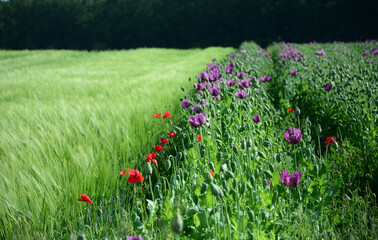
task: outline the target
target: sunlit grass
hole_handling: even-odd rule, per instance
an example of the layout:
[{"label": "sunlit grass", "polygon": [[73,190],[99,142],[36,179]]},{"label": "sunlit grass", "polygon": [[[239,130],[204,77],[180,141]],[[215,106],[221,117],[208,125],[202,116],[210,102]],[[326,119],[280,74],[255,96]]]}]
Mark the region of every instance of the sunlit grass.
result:
[{"label": "sunlit grass", "polygon": [[13,229],[27,222],[33,225],[43,226],[45,220],[52,229],[56,224],[58,209],[73,217],[82,207],[77,202],[80,193],[85,193],[94,199],[109,195],[116,191],[120,170],[127,167],[132,167],[135,161],[142,161],[140,154],[145,151],[145,146],[151,139],[151,133],[158,129],[154,124],[153,113],[169,111],[175,115],[178,111],[178,100],[183,94],[179,86],[191,87],[187,77],[194,78],[204,67],[210,58],[222,58],[234,49],[228,48],[210,48],[202,50],[141,49],[126,51],[86,52],[80,51],[0,51],[0,209],[0,237],[11,233]]}]

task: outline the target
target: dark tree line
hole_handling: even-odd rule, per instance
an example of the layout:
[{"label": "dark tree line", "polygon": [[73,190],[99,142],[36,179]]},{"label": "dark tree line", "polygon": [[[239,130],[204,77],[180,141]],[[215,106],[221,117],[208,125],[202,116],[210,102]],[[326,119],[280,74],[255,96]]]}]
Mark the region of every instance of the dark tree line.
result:
[{"label": "dark tree line", "polygon": [[11,0],[7,1],[1,0],[0,5],[0,48],[7,49],[44,49],[48,48],[61,49],[123,49],[141,47],[165,47],[184,48],[214,46],[220,45],[237,47],[242,41],[253,40],[264,46],[274,41],[307,42],[314,40],[321,42],[337,40],[348,41],[353,41],[377,38],[378,20],[377,22],[378,1],[370,0],[335,0],[331,1],[319,0],[169,0]]}]

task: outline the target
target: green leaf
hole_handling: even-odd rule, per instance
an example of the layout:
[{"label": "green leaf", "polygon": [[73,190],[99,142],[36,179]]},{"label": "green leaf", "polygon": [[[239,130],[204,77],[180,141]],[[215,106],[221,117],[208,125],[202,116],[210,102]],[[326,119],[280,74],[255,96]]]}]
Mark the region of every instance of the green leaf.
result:
[{"label": "green leaf", "polygon": [[268,192],[262,192],[262,194],[261,192],[262,202],[265,207],[269,206],[272,202],[271,198],[269,196]]}]

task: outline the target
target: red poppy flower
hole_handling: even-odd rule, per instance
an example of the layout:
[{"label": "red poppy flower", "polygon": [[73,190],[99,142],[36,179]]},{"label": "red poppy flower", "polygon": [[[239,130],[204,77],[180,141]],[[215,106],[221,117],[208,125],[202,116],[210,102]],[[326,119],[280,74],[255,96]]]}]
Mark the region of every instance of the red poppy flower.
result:
[{"label": "red poppy flower", "polygon": [[213,178],[214,176],[214,174],[212,168],[210,172],[210,173]]},{"label": "red poppy flower", "polygon": [[325,142],[326,147],[327,146],[333,144],[336,140],[337,142],[337,139],[333,137],[327,137],[326,141]]},{"label": "red poppy flower", "polygon": [[128,168],[126,169],[125,170],[120,172],[120,174],[124,176],[124,174],[125,176],[130,169]]},{"label": "red poppy flower", "polygon": [[130,170],[129,173],[129,177],[127,181],[130,183],[134,183],[140,181],[144,181],[144,177],[142,177],[138,170]]},{"label": "red poppy flower", "polygon": [[159,145],[157,145],[156,147],[155,145],[154,151],[157,152],[163,150],[164,148]]},{"label": "red poppy flower", "polygon": [[201,135],[199,134],[198,133],[197,138],[198,142],[202,141],[201,140]]},{"label": "red poppy flower", "polygon": [[170,137],[169,135],[170,138],[176,135],[176,133],[174,132],[170,132]]},{"label": "red poppy flower", "polygon": [[146,162],[152,161],[153,162],[158,166],[157,160],[155,159],[156,157],[156,153],[152,153],[152,154],[147,155]]},{"label": "red poppy flower", "polygon": [[289,113],[295,111],[293,110],[295,109],[291,108],[286,111]]},{"label": "red poppy flower", "polygon": [[81,199],[80,197],[78,200],[78,201],[82,201],[87,202],[90,204],[94,204],[93,203],[90,199],[86,194],[80,194]]},{"label": "red poppy flower", "polygon": [[154,113],[154,117],[156,118],[160,117],[161,114],[159,113]]},{"label": "red poppy flower", "polygon": [[169,143],[167,142],[169,141],[163,138],[161,138],[160,141],[161,142],[160,145],[165,144]]},{"label": "red poppy flower", "polygon": [[163,119],[167,118],[168,117],[172,117],[172,114],[171,116],[170,111],[169,113],[168,111],[163,114]]}]

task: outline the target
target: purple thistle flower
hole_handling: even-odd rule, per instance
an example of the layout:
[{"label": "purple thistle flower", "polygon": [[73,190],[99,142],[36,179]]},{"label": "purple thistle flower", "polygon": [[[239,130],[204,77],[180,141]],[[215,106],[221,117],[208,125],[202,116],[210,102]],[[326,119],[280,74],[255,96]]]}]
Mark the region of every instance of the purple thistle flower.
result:
[{"label": "purple thistle flower", "polygon": [[363,52],[362,55],[364,56],[368,56],[369,55],[369,51],[367,50]]},{"label": "purple thistle flower", "polygon": [[258,55],[262,55],[262,51],[258,51],[257,53]]},{"label": "purple thistle flower", "polygon": [[195,113],[199,113],[203,112],[202,105],[200,104],[196,104],[192,107],[192,111]]},{"label": "purple thistle flower", "polygon": [[201,113],[199,113],[201,114],[193,115],[189,118],[188,123],[189,123],[194,127],[196,128],[203,125],[206,121],[206,117]]},{"label": "purple thistle flower", "polygon": [[210,61],[213,62],[217,59],[215,58],[211,58]]},{"label": "purple thistle flower", "polygon": [[324,62],[328,62],[328,59],[326,58],[325,57]]},{"label": "purple thistle flower", "polygon": [[231,53],[227,56],[231,56],[229,57],[234,58],[236,55],[233,53]]},{"label": "purple thistle flower", "polygon": [[332,87],[332,84],[330,83],[326,83],[324,87],[325,91],[330,91]]},{"label": "purple thistle flower", "polygon": [[241,72],[237,73],[238,78],[240,79],[244,77],[245,75],[245,73],[244,72]]},{"label": "purple thistle flower", "polygon": [[229,86],[234,86],[235,85],[235,81],[232,79],[228,81],[227,84]]},{"label": "purple thistle flower", "polygon": [[127,239],[125,240],[143,240],[143,237],[141,236],[127,236]]},{"label": "purple thistle flower", "polygon": [[238,83],[239,88],[241,89],[245,88],[249,88],[250,86],[248,81],[244,79],[243,79],[239,82],[241,83]]},{"label": "purple thistle flower", "polygon": [[294,70],[290,71],[290,75],[295,76],[297,76],[297,71],[295,68]]},{"label": "purple thistle flower", "polygon": [[242,55],[243,54],[246,54],[246,50],[241,50]]},{"label": "purple thistle flower", "polygon": [[184,109],[189,107],[190,105],[190,100],[188,99],[184,99],[181,104],[181,105]]},{"label": "purple thistle flower", "polygon": [[234,68],[229,66],[225,66],[225,73],[230,74],[232,74],[234,69]]},{"label": "purple thistle flower", "polygon": [[378,54],[378,48],[376,51],[375,49],[373,53],[372,53],[374,56]]},{"label": "purple thistle flower", "polygon": [[242,90],[240,92],[236,92],[235,94],[237,98],[242,99],[246,98],[248,95],[248,93],[246,91]]},{"label": "purple thistle flower", "polygon": [[256,123],[261,122],[261,117],[258,115],[254,115],[253,117],[253,121]]},{"label": "purple thistle flower", "polygon": [[289,174],[288,170],[284,170],[279,176],[281,181],[285,186],[292,187],[296,187],[299,183],[301,181],[302,173],[298,171],[294,172],[293,175]]},{"label": "purple thistle flower", "polygon": [[236,65],[234,62],[230,62],[228,66],[234,68]]},{"label": "purple thistle flower", "polygon": [[301,130],[299,129],[293,128],[295,127],[290,127],[288,131],[285,131],[284,129],[283,133],[285,137],[285,140],[291,144],[297,144],[302,138]]},{"label": "purple thistle flower", "polygon": [[271,77],[268,75],[264,76],[261,76],[258,80],[261,82],[267,82],[271,80]]},{"label": "purple thistle flower", "polygon": [[324,49],[319,50],[321,51],[315,51],[315,54],[320,56],[325,55]]}]

